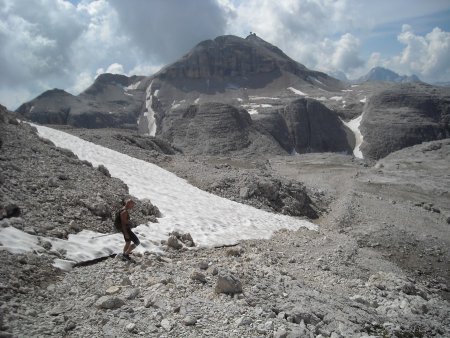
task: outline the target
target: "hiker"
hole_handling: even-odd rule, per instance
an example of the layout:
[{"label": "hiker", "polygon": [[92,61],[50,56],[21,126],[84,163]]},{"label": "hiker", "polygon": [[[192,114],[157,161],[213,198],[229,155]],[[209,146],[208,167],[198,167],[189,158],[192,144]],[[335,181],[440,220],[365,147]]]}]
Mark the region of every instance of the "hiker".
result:
[{"label": "hiker", "polygon": [[[121,208],[120,212],[120,216],[121,230],[124,236],[125,241],[125,245],[123,249],[123,257],[130,260],[130,253],[141,243],[135,233],[132,232],[130,222],[129,210],[135,206],[135,202],[131,199],[125,201],[125,205]],[[133,244],[130,244],[132,240]]]}]

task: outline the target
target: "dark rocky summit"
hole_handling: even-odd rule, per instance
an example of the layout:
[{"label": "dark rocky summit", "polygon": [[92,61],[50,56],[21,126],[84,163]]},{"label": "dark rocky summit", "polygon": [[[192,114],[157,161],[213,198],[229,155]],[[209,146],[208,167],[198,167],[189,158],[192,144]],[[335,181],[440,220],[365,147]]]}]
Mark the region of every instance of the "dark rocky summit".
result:
[{"label": "dark rocky summit", "polygon": [[394,151],[426,141],[437,140],[450,137],[450,90],[446,88],[441,88],[423,84],[405,84],[392,87],[389,91],[384,91],[371,97],[366,105],[361,124],[361,131],[365,138],[361,148],[364,155],[370,158],[379,159]]},{"label": "dark rocky summit", "polygon": [[[311,85],[317,85],[323,89],[331,89],[342,88],[342,84],[337,80],[323,73],[310,70],[303,65],[293,60],[276,47],[253,34],[244,39],[230,35],[217,37],[213,40],[207,40],[200,43],[178,61],[166,67],[154,77],[160,80],[170,82],[186,91],[197,89],[198,91],[212,94],[230,89],[247,88],[262,88],[287,73],[295,76],[300,80]],[[311,78],[315,78],[322,83],[316,82]],[[195,84],[191,80],[199,80]],[[185,86],[191,86],[190,90]],[[288,87],[287,82],[284,88]]]}]

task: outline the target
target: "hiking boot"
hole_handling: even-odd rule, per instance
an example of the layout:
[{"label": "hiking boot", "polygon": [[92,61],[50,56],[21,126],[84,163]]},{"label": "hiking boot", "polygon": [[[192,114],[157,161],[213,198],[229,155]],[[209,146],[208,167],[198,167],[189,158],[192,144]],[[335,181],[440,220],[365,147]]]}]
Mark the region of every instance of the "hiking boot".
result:
[{"label": "hiking boot", "polygon": [[131,260],[131,256],[130,258],[129,254],[123,254],[123,258],[129,261]]}]

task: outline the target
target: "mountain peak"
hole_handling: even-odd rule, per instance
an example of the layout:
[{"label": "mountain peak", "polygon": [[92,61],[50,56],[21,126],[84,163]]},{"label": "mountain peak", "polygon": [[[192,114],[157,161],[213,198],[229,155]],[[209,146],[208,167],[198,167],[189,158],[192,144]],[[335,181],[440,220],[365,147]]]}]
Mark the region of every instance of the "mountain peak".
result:
[{"label": "mountain peak", "polygon": [[405,75],[401,75],[389,69],[382,67],[378,66],[373,68],[364,76],[358,79],[357,82],[375,81],[392,82],[398,83],[417,82],[421,82],[421,80],[414,74],[410,76]]}]

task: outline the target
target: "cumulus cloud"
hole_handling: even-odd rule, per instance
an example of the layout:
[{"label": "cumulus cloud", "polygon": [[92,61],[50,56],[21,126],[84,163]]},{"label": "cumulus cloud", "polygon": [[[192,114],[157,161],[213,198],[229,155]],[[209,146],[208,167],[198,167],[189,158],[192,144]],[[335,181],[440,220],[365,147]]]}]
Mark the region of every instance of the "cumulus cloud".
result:
[{"label": "cumulus cloud", "polygon": [[[356,7],[349,1],[318,0],[314,1],[280,0],[275,2],[270,0],[250,0],[237,3],[226,0],[220,0],[220,4],[228,10],[228,27],[231,32],[238,34],[253,32],[270,42],[278,46],[290,56],[310,68],[331,71],[341,70],[348,71],[361,66],[362,62],[359,56],[360,40],[350,33],[343,33],[353,27],[354,23],[352,19]],[[329,37],[335,35],[335,39]]]},{"label": "cumulus cloud", "polygon": [[450,32],[444,31],[437,27],[427,34],[423,36],[415,34],[411,26],[403,24],[402,31],[398,36],[398,41],[405,46],[401,54],[393,58],[392,65],[409,72],[415,73],[425,78],[442,79],[442,80],[450,78]]},{"label": "cumulus cloud", "polygon": [[150,1],[144,0],[134,0],[131,7],[130,2],[121,0],[110,0],[111,5],[115,8],[121,23],[122,28],[142,51],[146,58],[154,63],[168,63],[176,60],[202,40],[213,38],[224,34],[226,21],[224,12],[215,0],[192,1],[178,0],[154,0]]},{"label": "cumulus cloud", "polygon": [[372,53],[366,64],[366,70],[379,66],[391,69],[400,74],[412,75],[413,74],[417,75],[423,80],[431,82],[444,81],[448,81],[450,77],[450,32],[447,32],[437,27],[433,29],[428,33],[423,35],[415,34],[412,25],[403,24],[401,31],[396,38],[404,47],[401,52],[393,56],[387,56],[380,52],[376,52]]}]

